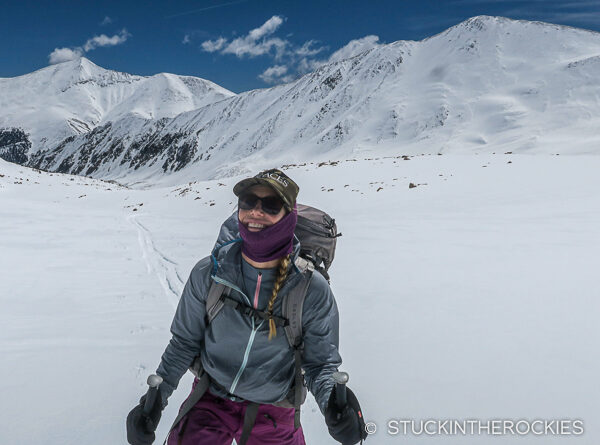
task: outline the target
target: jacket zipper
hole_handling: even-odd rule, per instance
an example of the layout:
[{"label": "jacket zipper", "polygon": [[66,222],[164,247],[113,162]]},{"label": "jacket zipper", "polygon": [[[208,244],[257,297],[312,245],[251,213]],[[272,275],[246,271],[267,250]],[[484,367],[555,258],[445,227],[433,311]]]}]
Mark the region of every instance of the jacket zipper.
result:
[{"label": "jacket zipper", "polygon": [[262,274],[260,271],[258,274],[257,284],[255,292],[254,301],[254,308],[257,309],[259,293],[262,279]]},{"label": "jacket zipper", "polygon": [[[246,348],[243,361],[233,382],[229,390],[229,394],[233,394],[245,369],[247,365],[251,348],[255,338],[257,332],[263,324],[264,322],[263,320],[258,327],[255,327],[255,323],[254,319],[251,319],[253,328]],[[231,399],[234,400],[233,396]]]},{"label": "jacket zipper", "polygon": [[[251,318],[252,326],[252,331],[249,338],[245,351],[243,361],[228,391],[231,394],[233,394],[246,367],[248,362],[250,351],[254,341],[257,331],[261,328],[264,323],[264,319],[257,327],[255,324],[254,318]],[[249,306],[251,304],[249,298],[242,292],[240,288],[229,282],[225,280],[213,276],[214,280],[239,292],[245,299]],[[234,400],[234,397],[230,397],[231,400]]]}]

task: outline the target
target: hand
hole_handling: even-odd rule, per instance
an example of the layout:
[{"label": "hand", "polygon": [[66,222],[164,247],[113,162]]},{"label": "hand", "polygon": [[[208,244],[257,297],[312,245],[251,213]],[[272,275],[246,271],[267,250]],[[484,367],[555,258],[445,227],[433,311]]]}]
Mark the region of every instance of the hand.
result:
[{"label": "hand", "polygon": [[155,439],[155,431],[160,420],[163,407],[162,400],[159,389],[155,402],[149,414],[144,413],[143,410],[146,399],[146,394],[141,398],[140,403],[128,414],[126,423],[127,429],[127,440],[130,445],[151,445]]},{"label": "hand", "polygon": [[345,445],[352,445],[367,438],[367,434],[361,408],[359,403],[353,392],[348,388],[346,388],[347,396],[347,403],[342,409],[338,408],[336,398],[336,388],[334,385],[325,413],[325,420],[329,430],[330,435],[337,441]]}]

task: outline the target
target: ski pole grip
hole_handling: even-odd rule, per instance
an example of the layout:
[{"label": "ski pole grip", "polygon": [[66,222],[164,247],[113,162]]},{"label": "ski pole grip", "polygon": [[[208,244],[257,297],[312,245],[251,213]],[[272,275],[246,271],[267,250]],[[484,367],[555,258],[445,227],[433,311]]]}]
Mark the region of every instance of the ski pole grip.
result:
[{"label": "ski pole grip", "polygon": [[348,373],[344,372],[334,372],[332,375],[336,385],[336,405],[340,410],[344,408],[347,403],[346,383],[348,382],[349,378]]},{"label": "ski pole grip", "polygon": [[155,403],[158,391],[158,387],[163,381],[162,377],[157,375],[153,374],[148,377],[147,382],[149,388],[146,395],[146,398],[143,410],[143,413],[148,415],[150,414]]}]

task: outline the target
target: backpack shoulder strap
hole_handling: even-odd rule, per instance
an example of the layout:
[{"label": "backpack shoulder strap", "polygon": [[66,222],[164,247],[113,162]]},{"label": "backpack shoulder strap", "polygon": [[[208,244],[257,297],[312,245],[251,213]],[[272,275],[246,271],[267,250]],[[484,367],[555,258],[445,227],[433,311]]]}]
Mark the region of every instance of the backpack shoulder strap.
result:
[{"label": "backpack shoulder strap", "polygon": [[315,266],[309,261],[303,258],[299,257],[295,260],[295,264],[303,275],[302,279],[284,298],[282,310],[282,316],[288,320],[288,324],[284,327],[288,342],[294,351],[295,372],[294,373],[294,405],[295,411],[294,422],[295,430],[300,427],[301,406],[306,395],[304,384],[304,379],[301,367],[301,356],[303,347],[302,330],[302,317],[303,305]]},{"label": "backpack shoulder strap", "polygon": [[[213,280],[210,286],[206,300],[206,311],[208,323],[211,323],[214,318],[219,312],[223,308],[224,304],[223,300],[220,298],[224,291],[226,286]],[[228,287],[227,295],[230,291]]]},{"label": "backpack shoulder strap", "polygon": [[289,324],[284,327],[289,344],[293,348],[302,344],[302,313],[304,300],[306,295],[314,267],[312,263],[304,258],[298,257],[295,262],[295,264],[303,275],[301,282],[292,289],[284,298],[282,310],[283,319],[287,319]]}]

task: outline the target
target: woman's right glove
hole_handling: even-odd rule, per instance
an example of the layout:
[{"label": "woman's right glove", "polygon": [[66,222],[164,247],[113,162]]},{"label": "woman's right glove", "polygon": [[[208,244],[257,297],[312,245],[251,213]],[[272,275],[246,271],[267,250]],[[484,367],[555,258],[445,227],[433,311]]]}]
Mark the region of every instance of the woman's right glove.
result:
[{"label": "woman's right glove", "polygon": [[352,391],[346,387],[346,395],[347,403],[340,410],[336,398],[336,386],[334,386],[331,393],[325,413],[325,419],[330,435],[337,441],[345,445],[352,445],[367,438],[367,434],[360,404]]},{"label": "woman's right glove", "polygon": [[146,399],[146,395],[141,397],[140,404],[131,410],[127,417],[126,425],[127,427],[127,440],[130,445],[151,445],[155,439],[155,431],[160,420],[163,407],[159,390],[149,414],[143,412]]}]

